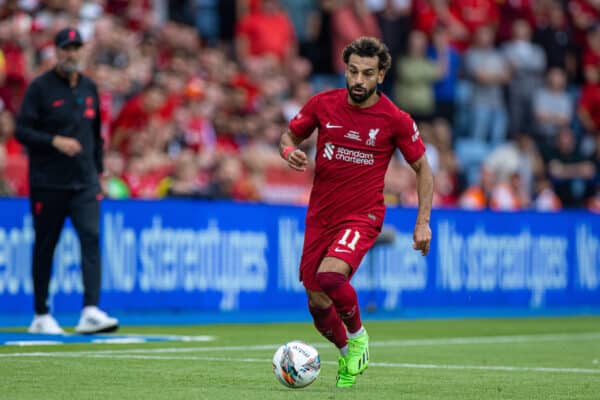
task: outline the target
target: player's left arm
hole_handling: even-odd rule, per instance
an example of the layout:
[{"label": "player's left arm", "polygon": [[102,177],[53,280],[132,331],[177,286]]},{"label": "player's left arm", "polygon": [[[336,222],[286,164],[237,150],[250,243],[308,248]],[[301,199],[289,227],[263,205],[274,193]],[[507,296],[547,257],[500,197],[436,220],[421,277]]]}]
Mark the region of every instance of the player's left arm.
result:
[{"label": "player's left arm", "polygon": [[413,248],[420,251],[424,257],[429,252],[432,235],[430,225],[430,218],[432,206],[433,190],[433,177],[432,170],[424,153],[418,160],[410,164],[416,174],[418,201],[418,213],[413,234]]}]

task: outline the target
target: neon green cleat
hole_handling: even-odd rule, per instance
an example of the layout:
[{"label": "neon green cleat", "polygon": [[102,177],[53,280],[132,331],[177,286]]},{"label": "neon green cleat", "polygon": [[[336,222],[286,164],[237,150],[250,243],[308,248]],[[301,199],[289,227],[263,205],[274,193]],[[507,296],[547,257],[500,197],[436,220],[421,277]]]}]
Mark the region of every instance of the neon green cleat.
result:
[{"label": "neon green cleat", "polygon": [[338,359],[338,366],[339,364],[338,373],[336,379],[336,387],[342,388],[349,387],[353,386],[356,380],[356,376],[350,374],[347,369],[347,362],[344,356],[340,355]]},{"label": "neon green cleat", "polygon": [[365,329],[364,332],[359,336],[353,339],[348,338],[348,354],[346,358],[348,372],[353,375],[361,374],[368,366],[369,360],[369,348],[368,350],[369,337]]}]

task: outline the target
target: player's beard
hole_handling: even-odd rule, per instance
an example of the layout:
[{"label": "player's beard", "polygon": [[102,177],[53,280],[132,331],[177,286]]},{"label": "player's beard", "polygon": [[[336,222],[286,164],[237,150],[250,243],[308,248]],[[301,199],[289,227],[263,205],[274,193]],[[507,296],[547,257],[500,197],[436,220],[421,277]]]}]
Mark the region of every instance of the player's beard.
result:
[{"label": "player's beard", "polygon": [[[355,85],[351,87],[347,81],[346,85],[348,93],[353,102],[360,104],[364,102],[368,99],[370,98],[370,96],[374,94],[376,90],[376,86],[369,90],[359,85]],[[353,89],[362,89],[364,90],[361,95],[354,92],[353,92]]]}]

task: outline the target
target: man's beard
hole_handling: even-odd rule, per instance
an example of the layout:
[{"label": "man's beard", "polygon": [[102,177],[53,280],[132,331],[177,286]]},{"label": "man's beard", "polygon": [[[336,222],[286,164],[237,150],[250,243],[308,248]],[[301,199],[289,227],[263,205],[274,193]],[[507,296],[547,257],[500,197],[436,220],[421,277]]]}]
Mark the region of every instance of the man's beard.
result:
[{"label": "man's beard", "polygon": [[59,67],[60,71],[66,75],[71,75],[69,74],[77,73],[80,71],[79,64],[76,62],[67,61],[60,64],[59,63]]},{"label": "man's beard", "polygon": [[[369,90],[359,85],[357,85],[350,87],[350,85],[346,81],[346,85],[348,93],[353,102],[357,103],[358,104],[365,102],[370,96],[374,94],[376,90],[376,86]],[[360,94],[353,92],[353,89],[363,89],[363,92]]]}]

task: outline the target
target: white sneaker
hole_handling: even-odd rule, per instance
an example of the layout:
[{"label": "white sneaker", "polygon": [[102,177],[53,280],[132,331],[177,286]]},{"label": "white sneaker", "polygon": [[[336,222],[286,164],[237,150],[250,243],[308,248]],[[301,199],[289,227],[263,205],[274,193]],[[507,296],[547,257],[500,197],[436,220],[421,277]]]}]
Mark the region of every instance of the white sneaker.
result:
[{"label": "white sneaker", "polygon": [[109,317],[106,313],[95,306],[86,306],[82,311],[80,319],[78,324],[75,328],[75,332],[83,334],[103,333],[116,331],[118,328],[118,320],[115,318]]},{"label": "white sneaker", "polygon": [[28,330],[29,333],[40,334],[46,334],[57,335],[64,334],[64,332],[55,319],[49,314],[36,314]]}]

